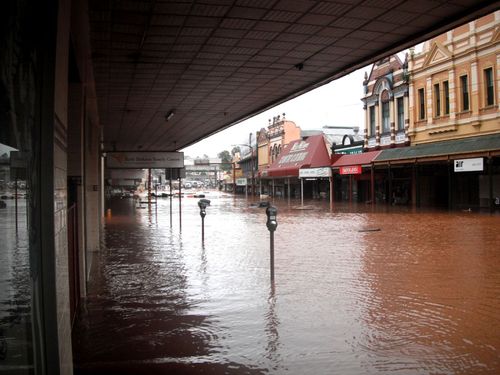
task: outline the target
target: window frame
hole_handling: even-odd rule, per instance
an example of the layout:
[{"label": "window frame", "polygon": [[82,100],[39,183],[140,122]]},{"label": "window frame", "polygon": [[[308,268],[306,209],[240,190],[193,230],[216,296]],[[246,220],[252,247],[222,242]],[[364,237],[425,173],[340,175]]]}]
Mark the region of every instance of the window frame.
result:
[{"label": "window frame", "polygon": [[464,74],[464,75],[459,76],[460,84],[460,92],[461,108],[462,112],[465,112],[470,111],[470,104],[469,89],[469,85],[468,74]]},{"label": "window frame", "polygon": [[[495,106],[495,86],[494,71],[492,66],[491,66],[484,69],[483,70],[484,92],[485,96],[484,97],[484,101],[485,107]],[[488,86],[488,79],[487,72],[491,72],[490,73],[491,86]],[[490,91],[490,87],[491,89],[491,94]],[[491,99],[491,103],[490,101],[489,99]]]},{"label": "window frame", "polygon": [[449,87],[449,82],[450,81],[447,80],[443,81],[443,93],[444,101],[443,99],[444,104],[443,113],[445,115],[449,115],[450,113],[450,106]]},{"label": "window frame", "polygon": [[419,121],[425,120],[426,118],[426,114],[425,107],[426,109],[425,102],[425,88],[420,88],[417,90],[418,96],[418,117]]},{"label": "window frame", "polygon": [[[396,98],[396,105],[397,125],[397,131],[405,130],[404,129],[405,114],[404,107],[404,96],[401,96]],[[400,104],[401,102],[401,106],[402,110],[400,114]]]},{"label": "window frame", "polygon": [[368,107],[369,109],[369,122],[370,136],[375,136],[376,134],[376,122],[375,105],[372,105]]},{"label": "window frame", "polygon": [[434,95],[433,101],[434,109],[434,117],[437,118],[441,117],[441,98],[440,83],[438,82],[433,85]]}]

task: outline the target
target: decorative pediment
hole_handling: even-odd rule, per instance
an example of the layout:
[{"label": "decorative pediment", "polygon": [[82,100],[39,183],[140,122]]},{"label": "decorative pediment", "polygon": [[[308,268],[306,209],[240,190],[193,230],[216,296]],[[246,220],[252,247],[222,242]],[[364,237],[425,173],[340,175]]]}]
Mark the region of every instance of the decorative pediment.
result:
[{"label": "decorative pediment", "polygon": [[435,41],[434,41],[430,50],[427,55],[422,67],[426,67],[430,65],[444,61],[452,57],[452,53],[444,46],[439,42]]},{"label": "decorative pediment", "polygon": [[500,42],[500,26],[499,28],[498,26],[493,34],[491,41],[492,44]]},{"label": "decorative pediment", "polygon": [[373,90],[373,94],[375,95],[379,95],[385,90],[389,91],[387,92],[392,92],[392,85],[388,78],[384,77],[378,79],[374,86]]}]

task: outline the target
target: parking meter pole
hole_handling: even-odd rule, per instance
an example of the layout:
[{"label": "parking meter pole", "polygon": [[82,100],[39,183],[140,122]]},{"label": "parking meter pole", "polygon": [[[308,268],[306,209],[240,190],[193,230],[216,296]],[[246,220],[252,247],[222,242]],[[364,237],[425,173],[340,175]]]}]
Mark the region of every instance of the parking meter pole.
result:
[{"label": "parking meter pole", "polygon": [[179,229],[181,229],[182,225],[182,204],[181,200],[182,198],[181,187],[181,179],[179,175]]},{"label": "parking meter pole", "polygon": [[271,231],[270,234],[270,271],[271,281],[274,282],[274,231]]},{"label": "parking meter pole", "polygon": [[271,205],[266,208],[266,212],[267,220],[266,225],[270,233],[270,270],[271,282],[274,283],[274,233],[278,226],[277,219],[277,209]]},{"label": "parking meter pole", "polygon": [[202,243],[204,243],[204,218],[202,215]]},{"label": "parking meter pole", "polygon": [[172,184],[172,180],[170,177],[169,181],[170,191],[170,225],[172,228],[172,203],[173,195]]},{"label": "parking meter pole", "polygon": [[201,199],[198,201],[198,205],[200,210],[200,216],[202,220],[202,244],[204,244],[204,219],[206,215],[206,209],[209,205],[210,207],[210,200],[206,199]]}]

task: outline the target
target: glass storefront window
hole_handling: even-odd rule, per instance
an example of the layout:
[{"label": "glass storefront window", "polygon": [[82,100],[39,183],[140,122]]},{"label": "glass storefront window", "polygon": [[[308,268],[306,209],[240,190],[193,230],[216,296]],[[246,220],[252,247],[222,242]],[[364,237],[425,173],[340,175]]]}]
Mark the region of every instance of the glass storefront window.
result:
[{"label": "glass storefront window", "polygon": [[28,201],[29,189],[26,176],[26,154],[4,143],[0,143],[0,287],[0,374],[4,371],[8,373],[25,374],[33,374],[33,355],[31,315],[32,287],[30,272],[28,226]]}]

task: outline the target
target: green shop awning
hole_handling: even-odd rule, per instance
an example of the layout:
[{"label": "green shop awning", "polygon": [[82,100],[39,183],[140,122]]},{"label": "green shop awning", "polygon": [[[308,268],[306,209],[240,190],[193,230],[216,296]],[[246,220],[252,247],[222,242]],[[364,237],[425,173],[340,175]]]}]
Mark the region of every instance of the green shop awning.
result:
[{"label": "green shop awning", "polygon": [[466,154],[495,152],[500,152],[500,134],[494,134],[477,137],[472,137],[456,140],[438,142],[384,150],[374,158],[374,162],[377,163],[403,161],[407,160],[418,161],[418,159],[425,159],[447,157],[454,157]]}]

